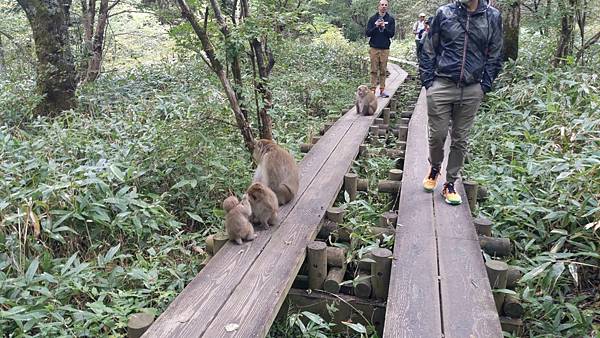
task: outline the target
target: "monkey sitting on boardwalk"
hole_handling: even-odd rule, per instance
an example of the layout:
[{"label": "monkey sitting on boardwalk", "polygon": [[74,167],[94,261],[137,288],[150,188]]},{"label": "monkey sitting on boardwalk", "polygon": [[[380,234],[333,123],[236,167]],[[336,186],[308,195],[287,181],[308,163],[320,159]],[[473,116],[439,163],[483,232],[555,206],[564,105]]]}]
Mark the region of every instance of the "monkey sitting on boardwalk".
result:
[{"label": "monkey sitting on boardwalk", "polygon": [[263,184],[259,182],[254,182],[248,189],[245,195],[250,203],[252,214],[250,220],[253,223],[259,223],[266,228],[275,225],[278,209],[278,201],[277,197],[273,191]]},{"label": "monkey sitting on boardwalk", "polygon": [[255,143],[253,155],[254,160],[257,164],[257,168],[254,175],[253,182],[260,182],[269,188],[275,193],[279,205],[286,204],[294,198],[299,188],[299,171],[295,161],[288,151],[278,145],[273,140],[261,139]]},{"label": "monkey sitting on boardwalk", "polygon": [[374,114],[377,109],[378,104],[374,93],[370,90],[368,86],[364,85],[360,85],[357,89],[356,94],[356,110],[357,114],[362,115],[367,115],[369,116]]},{"label": "monkey sitting on boardwalk", "polygon": [[227,214],[225,218],[225,228],[230,239],[238,244],[243,244],[243,240],[250,241],[254,240],[256,237],[252,224],[248,221],[251,214],[251,207],[247,199],[243,199],[241,203],[239,201],[235,196],[230,196],[224,200],[222,205]]}]

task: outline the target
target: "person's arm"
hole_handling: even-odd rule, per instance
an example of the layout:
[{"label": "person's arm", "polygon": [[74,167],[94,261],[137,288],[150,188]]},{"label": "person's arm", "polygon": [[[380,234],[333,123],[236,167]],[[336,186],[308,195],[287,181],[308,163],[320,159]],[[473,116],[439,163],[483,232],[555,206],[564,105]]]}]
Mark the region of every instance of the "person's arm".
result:
[{"label": "person's arm", "polygon": [[392,38],[395,34],[395,19],[391,16],[389,16],[388,23],[385,27],[385,32],[388,38]]},{"label": "person's arm", "polygon": [[372,16],[369,20],[367,24],[366,32],[365,33],[367,37],[372,37],[374,34],[377,28],[375,24],[376,18],[376,16]]},{"label": "person's arm", "polygon": [[419,68],[421,77],[421,81],[427,90],[432,84],[434,79],[437,62],[437,55],[439,54],[440,22],[443,15],[442,11],[438,9],[432,23],[430,25],[430,29],[424,40],[420,63],[419,64]]},{"label": "person's arm", "polygon": [[481,83],[482,90],[486,93],[491,91],[492,85],[497,76],[502,68],[502,57],[503,35],[502,19],[500,12],[492,13],[493,16],[490,21],[491,29],[492,31],[488,45],[487,56]]},{"label": "person's arm", "polygon": [[413,34],[418,34],[417,30],[418,28],[418,21],[414,23],[413,28]]}]

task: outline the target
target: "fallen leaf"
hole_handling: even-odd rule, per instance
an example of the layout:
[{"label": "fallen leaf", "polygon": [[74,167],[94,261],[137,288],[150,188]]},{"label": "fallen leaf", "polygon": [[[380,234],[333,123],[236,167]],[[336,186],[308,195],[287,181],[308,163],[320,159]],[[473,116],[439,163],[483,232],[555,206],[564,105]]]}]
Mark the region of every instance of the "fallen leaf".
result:
[{"label": "fallen leaf", "polygon": [[239,327],[239,325],[235,323],[230,323],[225,326],[225,330],[228,332],[231,332],[237,330]]}]

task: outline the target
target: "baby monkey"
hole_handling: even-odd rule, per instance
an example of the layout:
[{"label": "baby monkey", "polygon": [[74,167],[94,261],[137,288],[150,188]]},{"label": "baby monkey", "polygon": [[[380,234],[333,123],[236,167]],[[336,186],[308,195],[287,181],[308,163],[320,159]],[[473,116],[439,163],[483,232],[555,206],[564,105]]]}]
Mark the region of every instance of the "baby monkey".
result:
[{"label": "baby monkey", "polygon": [[240,245],[243,244],[243,240],[252,241],[256,236],[252,225],[249,221],[252,212],[248,199],[243,199],[241,203],[235,196],[230,196],[224,200],[222,205],[227,214],[225,218],[225,227],[229,237],[229,239]]},{"label": "baby monkey", "polygon": [[278,209],[278,198],[272,190],[260,182],[255,182],[247,189],[246,195],[252,210],[252,215],[250,219],[251,223],[260,223],[265,229],[269,226],[274,226],[276,221]]},{"label": "baby monkey", "polygon": [[373,115],[376,110],[378,105],[377,100],[374,93],[370,90],[368,86],[364,85],[360,85],[357,89],[356,96],[356,110],[357,114],[362,115]]}]

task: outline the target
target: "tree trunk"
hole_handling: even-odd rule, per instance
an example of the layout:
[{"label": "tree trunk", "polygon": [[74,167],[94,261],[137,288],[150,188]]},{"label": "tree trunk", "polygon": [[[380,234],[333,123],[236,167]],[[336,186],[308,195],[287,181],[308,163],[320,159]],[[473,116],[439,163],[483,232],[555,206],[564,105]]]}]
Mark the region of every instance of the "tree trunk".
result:
[{"label": "tree trunk", "polygon": [[206,55],[205,63],[206,61],[213,71],[218,77],[223,87],[231,107],[233,110],[237,125],[241,133],[245,143],[246,148],[252,153],[254,148],[254,138],[249,123],[244,117],[234,91],[229,80],[226,76],[223,66],[217,57],[213,46],[208,36],[207,32],[198,22],[195,16],[190,9],[185,0],[177,0],[183,16],[191,25],[194,31],[200,40],[202,48]]},{"label": "tree trunk", "polygon": [[4,48],[3,46],[2,37],[0,34],[0,74],[4,72],[5,64]]},{"label": "tree trunk", "polygon": [[567,56],[572,54],[573,48],[573,35],[575,15],[575,10],[576,0],[559,0],[558,2],[561,15],[561,29],[555,57],[553,61],[553,65],[556,66],[559,64],[564,63],[564,60]]},{"label": "tree trunk", "polygon": [[75,107],[76,103],[75,93],[76,87],[76,72],[70,46],[68,29],[69,11],[72,0],[17,0],[24,10],[31,26],[35,43],[37,60],[37,93],[43,96],[35,110],[36,114],[53,116],[63,111]]},{"label": "tree trunk", "polygon": [[104,38],[108,19],[108,10],[109,12],[108,0],[100,0],[100,4],[98,20],[93,38],[91,53],[86,75],[84,82],[92,82],[96,80],[100,74],[103,57]]},{"label": "tree trunk", "polygon": [[259,78],[256,82],[256,89],[262,97],[263,105],[258,113],[260,124],[260,137],[264,139],[272,139],[272,121],[268,112],[272,107],[272,94],[268,86],[268,81],[269,71],[265,59],[265,54],[261,43],[256,38],[251,41],[254,59],[255,58],[259,74]]},{"label": "tree trunk", "polygon": [[509,59],[516,60],[518,56],[519,34],[521,12],[519,0],[515,2],[501,6],[503,22],[503,31],[504,35],[503,40],[503,56],[505,62]]},{"label": "tree trunk", "polygon": [[86,0],[81,0],[82,14],[82,23],[84,30],[82,59],[79,72],[81,78],[85,78],[89,66],[89,62],[92,56],[93,40],[94,27],[96,7],[96,0],[87,0],[90,1],[86,3]]}]

